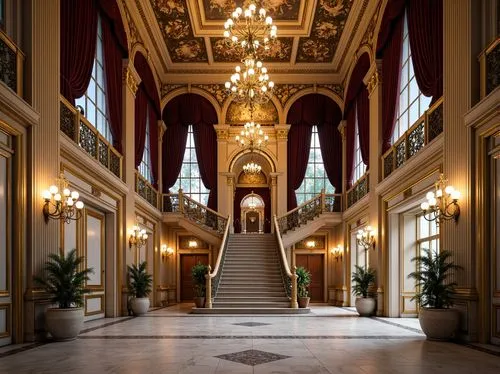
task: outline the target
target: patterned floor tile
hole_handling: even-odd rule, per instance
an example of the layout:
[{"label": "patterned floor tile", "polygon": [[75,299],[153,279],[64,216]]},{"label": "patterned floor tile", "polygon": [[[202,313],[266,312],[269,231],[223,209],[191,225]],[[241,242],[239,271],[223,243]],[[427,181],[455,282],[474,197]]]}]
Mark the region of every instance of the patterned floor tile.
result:
[{"label": "patterned floor tile", "polygon": [[283,355],[266,352],[252,349],[234,353],[221,355],[215,357],[230,361],[241,363],[247,365],[252,366],[284,359],[291,357],[289,356]]},{"label": "patterned floor tile", "polygon": [[245,326],[249,327],[260,326],[271,325],[267,323],[251,322],[243,322],[241,323],[234,323],[233,325]]}]

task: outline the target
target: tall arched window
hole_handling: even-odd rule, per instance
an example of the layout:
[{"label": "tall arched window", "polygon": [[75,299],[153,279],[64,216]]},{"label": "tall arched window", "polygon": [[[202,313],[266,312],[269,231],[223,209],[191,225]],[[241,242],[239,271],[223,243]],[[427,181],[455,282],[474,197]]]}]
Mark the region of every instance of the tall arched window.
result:
[{"label": "tall arched window", "polygon": [[358,123],[357,110],[355,110],[355,124],[354,157],[354,183],[360,179],[364,175],[366,171],[366,164],[363,163],[361,152],[359,137],[359,128]]},{"label": "tall arched window", "polygon": [[[139,171],[142,176],[151,183],[153,182],[152,170],[151,163],[151,147],[150,124],[150,120],[149,115],[146,115],[145,144],[141,163],[139,166]],[[150,111],[146,111],[147,114]]]},{"label": "tall arched window", "polygon": [[201,178],[195,147],[193,132],[193,126],[189,124],[188,133],[185,150],[181,171],[176,182],[171,189],[172,191],[177,192],[181,187],[184,193],[193,199],[204,205],[207,205],[210,191],[204,185]]},{"label": "tall arched window", "polygon": [[335,193],[335,189],[329,180],[326,174],[320,147],[318,132],[317,126],[313,126],[312,129],[311,143],[308,163],[304,179],[300,187],[295,191],[296,195],[297,203],[299,205],[305,202],[321,192],[322,189],[325,189],[325,193],[330,194]]},{"label": "tall arched window", "polygon": [[104,61],[102,28],[101,21],[101,16],[98,19],[96,55],[94,61],[92,72],[92,76],[85,94],[81,97],[75,100],[75,105],[82,108],[87,119],[107,141],[113,144],[113,139],[106,107],[106,93]]},{"label": "tall arched window", "polygon": [[428,108],[432,98],[424,96],[420,91],[416,80],[411,57],[411,52],[408,31],[407,17],[405,13],[404,19],[401,64],[400,88],[399,105],[397,109],[395,125],[392,140],[393,144],[421,117]]}]

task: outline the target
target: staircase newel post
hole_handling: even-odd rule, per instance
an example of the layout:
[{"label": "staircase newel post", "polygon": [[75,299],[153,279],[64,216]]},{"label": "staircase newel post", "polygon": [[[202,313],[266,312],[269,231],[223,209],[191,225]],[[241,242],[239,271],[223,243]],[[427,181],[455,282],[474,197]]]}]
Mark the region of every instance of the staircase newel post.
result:
[{"label": "staircase newel post", "polygon": [[298,309],[297,294],[297,281],[296,266],[293,267],[293,268],[291,280],[292,282],[292,287],[291,304],[291,308],[294,309]]},{"label": "staircase newel post", "polygon": [[178,192],[179,208],[179,212],[183,214],[184,212],[184,206],[183,195],[183,191],[181,187]]},{"label": "staircase newel post", "polygon": [[323,189],[325,188],[321,189],[321,213],[324,213],[325,211],[326,198],[325,193],[325,189]]},{"label": "staircase newel post", "polygon": [[206,275],[205,274],[206,282],[206,298],[205,307],[209,309],[212,309],[212,304],[211,285],[211,277],[210,275],[211,271],[211,267],[212,266],[208,265],[208,271]]}]

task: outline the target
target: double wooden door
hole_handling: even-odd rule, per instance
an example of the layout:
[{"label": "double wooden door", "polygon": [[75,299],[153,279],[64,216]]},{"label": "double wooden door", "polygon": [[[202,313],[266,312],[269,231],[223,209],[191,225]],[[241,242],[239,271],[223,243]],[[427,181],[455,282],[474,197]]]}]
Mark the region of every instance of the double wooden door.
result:
[{"label": "double wooden door", "polygon": [[181,288],[180,293],[181,297],[181,301],[193,301],[194,296],[193,289],[193,284],[192,280],[191,271],[192,267],[198,263],[208,265],[209,257],[208,259],[208,254],[180,254],[181,282]]},{"label": "double wooden door", "polygon": [[311,283],[309,287],[309,295],[311,299],[310,302],[324,302],[324,254],[296,254],[296,267],[302,266],[308,270],[311,274]]}]

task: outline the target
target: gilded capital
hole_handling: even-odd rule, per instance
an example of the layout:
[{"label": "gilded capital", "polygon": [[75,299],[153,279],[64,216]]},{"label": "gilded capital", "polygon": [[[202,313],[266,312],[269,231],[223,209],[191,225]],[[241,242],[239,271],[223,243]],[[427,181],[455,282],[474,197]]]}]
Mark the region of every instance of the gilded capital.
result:
[{"label": "gilded capital", "polygon": [[123,83],[125,83],[135,97],[138,87],[139,83],[134,74],[129,66],[125,66],[123,72]]},{"label": "gilded capital", "polygon": [[167,129],[167,127],[163,121],[164,120],[159,120],[158,123],[158,131],[159,139],[162,140],[165,133]]},{"label": "gilded capital", "polygon": [[291,126],[289,125],[275,125],[276,137],[279,140],[287,140],[288,136],[288,133]]},{"label": "gilded capital", "polygon": [[346,126],[346,121],[344,120],[342,120],[339,125],[338,127],[338,131],[341,133],[342,141],[345,141],[346,133],[345,134]]},{"label": "gilded capital", "polygon": [[375,89],[381,82],[381,78],[379,73],[377,69],[375,70],[374,70],[368,81],[367,88],[370,96],[372,94]]}]

